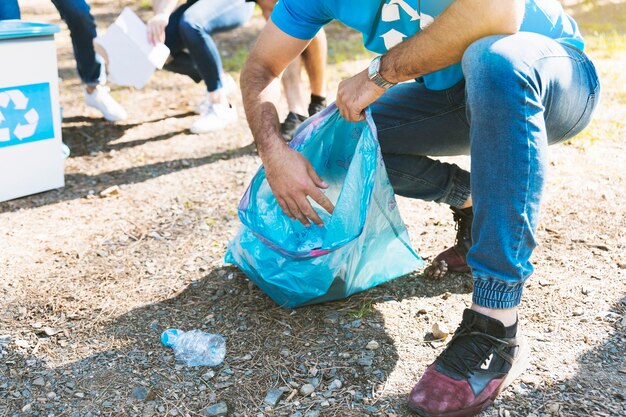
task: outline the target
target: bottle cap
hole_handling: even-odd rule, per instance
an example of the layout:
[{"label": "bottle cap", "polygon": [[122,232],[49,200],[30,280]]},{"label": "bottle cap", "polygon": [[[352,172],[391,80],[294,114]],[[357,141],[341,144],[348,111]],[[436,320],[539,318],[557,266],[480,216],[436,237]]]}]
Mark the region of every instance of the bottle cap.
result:
[{"label": "bottle cap", "polygon": [[177,329],[169,329],[165,331],[164,331],[161,336],[161,341],[163,345],[170,347],[174,345],[178,336],[179,336],[183,333],[181,330]]}]

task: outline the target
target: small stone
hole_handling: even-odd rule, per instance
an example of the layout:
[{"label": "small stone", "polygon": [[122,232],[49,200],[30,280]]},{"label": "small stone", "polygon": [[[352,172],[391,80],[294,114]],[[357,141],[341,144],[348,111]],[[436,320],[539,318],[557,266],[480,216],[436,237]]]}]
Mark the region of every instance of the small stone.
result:
[{"label": "small stone", "polygon": [[547,403],[546,410],[547,412],[552,415],[559,415],[560,413],[561,408],[561,404],[557,403],[549,403],[548,405]]},{"label": "small stone", "polygon": [[215,376],[215,372],[213,370],[209,370],[200,377],[203,379],[208,380],[214,377]]},{"label": "small stone", "polygon": [[27,340],[21,339],[16,339],[15,341],[15,345],[22,348],[26,349],[29,348],[30,344]]},{"label": "small stone", "polygon": [[264,399],[264,402],[269,405],[273,407],[277,405],[280,400],[280,399],[284,393],[285,392],[280,389],[271,389],[266,395]]},{"label": "small stone", "polygon": [[424,315],[428,313],[428,311],[427,310],[422,308],[417,311],[417,315]]},{"label": "small stone", "polygon": [[100,197],[104,198],[112,196],[116,196],[120,194],[120,190],[119,186],[115,185],[107,188],[100,192]]},{"label": "small stone", "polygon": [[449,292],[444,292],[441,297],[443,300],[447,300],[452,294]]},{"label": "small stone", "polygon": [[581,307],[577,307],[572,311],[572,315],[575,317],[582,316],[584,313],[584,309]]},{"label": "small stone", "polygon": [[322,407],[329,407],[330,405],[329,401],[327,400],[322,401],[320,404]]},{"label": "small stone", "polygon": [[31,411],[32,406],[29,402],[29,404],[24,405],[21,410],[23,413],[27,413]]},{"label": "small stone", "polygon": [[341,389],[342,387],[342,383],[339,379],[335,379],[329,384],[328,389],[332,391],[335,390]]},{"label": "small stone", "polygon": [[626,269],[626,262],[621,261],[617,261],[617,266],[621,269]]},{"label": "small stone", "polygon": [[372,358],[366,357],[362,358],[357,359],[357,363],[362,366],[372,366],[373,362]]},{"label": "small stone", "polygon": [[32,384],[36,386],[43,386],[45,385],[45,381],[43,377],[39,377],[34,380],[33,380]]},{"label": "small stone", "polygon": [[56,397],[56,393],[54,392],[50,392],[46,394],[46,397],[49,399],[55,399]]},{"label": "small stone", "polygon": [[156,240],[162,240],[163,238],[158,232],[154,231],[153,231],[149,233],[148,234],[147,236],[152,238]]},{"label": "small stone", "polygon": [[215,416],[222,416],[227,415],[228,411],[227,404],[224,402],[219,402],[219,403],[209,406],[205,408],[201,411],[202,415],[210,417]]},{"label": "small stone", "polygon": [[380,346],[378,342],[374,340],[372,340],[366,345],[366,349],[371,350],[375,350],[379,349]]},{"label": "small stone", "polygon": [[85,394],[81,392],[76,392],[74,395],[75,397],[80,398],[81,398],[81,399],[85,397]]},{"label": "small stone", "polygon": [[541,376],[529,374],[531,375],[525,375],[520,379],[523,383],[528,385],[532,385],[536,387],[540,385],[541,385],[542,380]]},{"label": "small stone", "polygon": [[312,384],[308,383],[303,385],[302,386],[300,389],[300,394],[305,397],[310,395],[315,391],[315,387]]},{"label": "small stone", "polygon": [[448,326],[443,323],[434,323],[432,327],[432,333],[434,338],[440,340],[445,340],[448,336],[450,332],[449,331]]},{"label": "small stone", "polygon": [[139,401],[143,401],[148,397],[149,393],[148,389],[144,387],[135,387],[131,393],[131,397]]},{"label": "small stone", "polygon": [[44,327],[42,330],[43,334],[44,334],[49,337],[53,336],[61,332],[60,330],[55,329],[48,327]]}]

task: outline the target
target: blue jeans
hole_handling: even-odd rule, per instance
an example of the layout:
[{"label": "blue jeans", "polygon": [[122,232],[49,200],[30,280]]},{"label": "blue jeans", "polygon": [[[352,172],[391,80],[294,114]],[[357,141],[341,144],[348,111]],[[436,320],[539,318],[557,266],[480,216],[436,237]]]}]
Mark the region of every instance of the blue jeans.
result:
[{"label": "blue jeans", "polygon": [[0,20],[20,19],[21,15],[20,14],[20,9],[17,0],[0,0]]},{"label": "blue jeans", "polygon": [[[462,61],[465,80],[448,90],[431,92],[418,82],[405,83],[392,88],[372,106],[373,116],[378,128],[382,151],[391,183],[399,195],[439,202],[460,207],[472,193],[474,216],[472,228],[473,245],[466,257],[474,278],[473,303],[489,308],[512,308],[520,303],[524,283],[534,270],[529,259],[536,245],[535,235],[548,162],[547,145],[558,143],[576,135],[588,124],[599,99],[600,85],[594,66],[584,53],[542,35],[530,33],[520,33],[510,36],[491,36],[476,41],[465,52]],[[443,163],[427,156],[471,155],[471,174],[452,164]]]},{"label": "blue jeans", "polygon": [[83,82],[88,85],[96,85],[105,82],[106,78],[104,68],[96,57],[93,45],[93,39],[97,36],[96,31],[96,26],[94,18],[90,12],[90,7],[85,0],[51,0],[60,13],[61,17],[66,23],[70,31],[77,68],[80,77]]},{"label": "blue jeans", "polygon": [[[180,61],[179,67],[185,66],[184,62],[193,63],[204,81],[209,92],[220,89],[223,85],[222,77],[223,73],[221,59],[217,46],[210,35],[217,32],[231,30],[244,24],[251,18],[254,8],[254,4],[243,0],[189,0],[172,13],[166,29],[166,39],[165,44],[169,47],[173,58]],[[187,49],[193,60],[186,59],[184,49]],[[193,73],[194,69],[180,70],[187,75]]]}]

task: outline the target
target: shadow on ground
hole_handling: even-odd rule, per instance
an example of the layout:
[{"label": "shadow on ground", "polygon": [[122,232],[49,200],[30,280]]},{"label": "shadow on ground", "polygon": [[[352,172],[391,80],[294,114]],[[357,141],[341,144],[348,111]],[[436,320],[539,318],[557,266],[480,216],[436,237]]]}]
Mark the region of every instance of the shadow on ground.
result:
[{"label": "shadow on ground", "polygon": [[111,143],[124,136],[125,132],[135,127],[150,123],[154,123],[171,118],[184,118],[196,114],[192,112],[186,112],[173,115],[164,116],[156,119],[143,121],[140,123],[110,123],[105,121],[101,118],[91,118],[83,116],[68,117],[63,119],[64,127],[62,128],[63,140],[71,150],[71,157],[77,157],[89,155],[98,152],[105,152],[113,150],[118,151],[124,149],[142,145],[148,143],[162,141],[178,135],[184,133],[186,130],[171,131],[163,134],[148,138],[137,140],[111,144]]},{"label": "shadow on ground", "polygon": [[[12,415],[26,407],[34,411],[68,415],[152,415],[150,410],[161,415],[194,415],[208,405],[225,400],[231,412],[250,415],[265,411],[267,416],[291,414],[296,410],[318,409],[327,395],[329,402],[322,415],[360,416],[378,413],[365,408],[372,402],[372,384],[383,383],[395,366],[397,355],[393,342],[385,331],[383,320],[379,313],[370,310],[367,317],[357,318],[363,295],[341,302],[289,310],[282,310],[232,268],[219,268],[191,284],[174,298],[137,308],[105,324],[102,329],[87,329],[69,338],[67,348],[91,346],[96,352],[99,340],[110,339],[116,347],[55,368],[11,345],[0,371],[0,396],[9,399],[5,406],[0,405],[0,415]],[[166,328],[198,329],[227,336],[228,354],[224,364],[212,370],[206,367],[192,368],[177,365],[170,350],[160,344],[159,336]],[[266,410],[262,400],[271,388],[288,387],[285,397],[305,383],[317,385],[315,397],[303,397],[297,392],[287,404],[279,405],[274,411]],[[377,340],[382,347],[375,353],[363,348],[371,340]],[[41,335],[41,342],[54,344],[64,339],[63,335],[47,337]],[[331,394],[328,384],[337,379],[343,382],[341,387]],[[53,391],[56,397],[45,397]]]},{"label": "shadow on ground", "polygon": [[60,202],[84,198],[90,195],[97,195],[103,190],[113,185],[135,184],[161,176],[223,160],[229,160],[256,153],[255,145],[251,144],[238,148],[214,153],[203,157],[179,159],[167,161],[124,169],[116,170],[95,175],[91,175],[80,173],[67,174],[65,178],[66,184],[65,188],[51,191],[11,201],[0,203],[0,213],[9,212],[25,209],[35,208]]}]

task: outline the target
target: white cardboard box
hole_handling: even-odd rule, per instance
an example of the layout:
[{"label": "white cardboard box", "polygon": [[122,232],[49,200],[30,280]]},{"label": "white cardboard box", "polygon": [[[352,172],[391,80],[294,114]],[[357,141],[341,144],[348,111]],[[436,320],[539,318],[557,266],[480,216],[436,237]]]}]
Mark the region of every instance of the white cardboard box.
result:
[{"label": "white cardboard box", "polygon": [[130,86],[140,89],[146,85],[157,68],[162,68],[170,52],[164,44],[152,45],[148,41],[146,24],[127,6],[114,23],[110,25],[105,34],[96,38],[94,44],[97,52],[106,60],[108,80],[116,84],[124,86]]},{"label": "white cardboard box", "polygon": [[0,54],[2,65],[0,65],[0,202],[64,186],[64,158],[61,146],[61,120],[59,102],[57,61],[54,34],[59,30],[57,26],[31,23],[20,21],[1,21],[0,26]]}]

